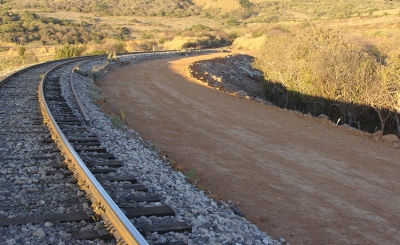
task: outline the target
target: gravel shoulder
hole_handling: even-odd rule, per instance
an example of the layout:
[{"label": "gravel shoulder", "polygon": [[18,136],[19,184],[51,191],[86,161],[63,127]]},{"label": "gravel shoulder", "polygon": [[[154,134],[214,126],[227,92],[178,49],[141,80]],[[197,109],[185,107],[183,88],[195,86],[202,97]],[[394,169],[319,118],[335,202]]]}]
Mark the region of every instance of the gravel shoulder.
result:
[{"label": "gravel shoulder", "polygon": [[125,67],[109,73],[101,83],[103,91],[108,97],[108,101],[115,110],[124,112],[126,124],[139,133],[143,138],[152,142],[172,159],[196,173],[201,188],[219,198],[226,201],[230,200],[246,214],[246,218],[261,229],[276,238],[282,237],[293,244],[398,244],[400,240],[400,224],[396,216],[400,212],[399,185],[398,181],[400,152],[393,144],[373,141],[364,134],[350,133],[344,127],[337,127],[328,122],[266,105],[259,100],[253,100],[212,89],[206,84],[190,75],[188,65],[199,60],[215,58],[222,54],[205,55],[153,60]]}]

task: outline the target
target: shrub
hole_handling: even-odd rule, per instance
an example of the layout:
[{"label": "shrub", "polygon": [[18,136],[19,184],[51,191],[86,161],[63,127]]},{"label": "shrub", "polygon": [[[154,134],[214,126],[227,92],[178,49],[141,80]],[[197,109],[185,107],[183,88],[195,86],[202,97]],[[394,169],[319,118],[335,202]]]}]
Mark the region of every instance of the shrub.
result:
[{"label": "shrub", "polygon": [[207,31],[211,31],[213,30],[209,27],[202,24],[198,24],[194,25],[190,28],[189,29],[196,32]]},{"label": "shrub", "polygon": [[55,54],[55,59],[63,59],[68,58],[81,56],[86,50],[86,46],[79,46],[67,45],[62,46],[64,47],[58,48],[56,49]]},{"label": "shrub", "polygon": [[239,4],[244,8],[250,8],[251,6],[251,2],[250,4],[249,0],[239,0]]},{"label": "shrub", "polygon": [[[284,89],[271,85],[264,87],[268,89],[274,88],[280,91],[280,98],[285,98],[279,102],[283,107],[299,109],[299,105],[305,110],[318,107],[315,111],[326,110],[327,116],[335,107],[340,115],[334,115],[352,123],[366,112],[365,106],[373,107],[378,114],[382,124],[382,129],[393,108],[394,96],[388,96],[398,93],[400,89],[399,82],[385,82],[380,73],[382,63],[378,62],[377,57],[366,52],[364,47],[357,45],[346,40],[337,32],[331,30],[312,28],[306,28],[300,31],[270,36],[263,47],[262,52],[256,62],[256,66],[266,74],[265,80],[272,84],[281,84]],[[396,68],[385,68],[386,74],[392,74]],[[391,61],[386,67],[395,67],[396,62]],[[277,94],[270,91],[266,91],[267,94]],[[392,101],[387,100],[392,97]],[[324,105],[319,108],[319,104]],[[385,79],[389,81],[394,79]]]},{"label": "shrub", "polygon": [[22,59],[26,58],[25,57],[25,54],[26,48],[24,47],[19,47],[17,48],[18,56]]},{"label": "shrub", "polygon": [[230,27],[234,26],[238,26],[240,23],[235,19],[230,19],[226,21],[226,25]]},{"label": "shrub", "polygon": [[143,32],[141,35],[141,39],[150,39],[154,38],[154,35],[150,33]]},{"label": "shrub", "polygon": [[119,53],[125,53],[126,51],[126,46],[127,46],[125,42],[123,41],[117,41],[113,43],[109,46],[109,50],[110,52]]}]

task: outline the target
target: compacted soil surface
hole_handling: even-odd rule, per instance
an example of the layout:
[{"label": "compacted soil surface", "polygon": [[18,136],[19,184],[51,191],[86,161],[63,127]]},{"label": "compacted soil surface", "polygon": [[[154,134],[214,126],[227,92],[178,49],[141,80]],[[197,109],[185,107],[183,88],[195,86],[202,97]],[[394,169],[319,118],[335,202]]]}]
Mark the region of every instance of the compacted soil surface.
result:
[{"label": "compacted soil surface", "polygon": [[[190,64],[199,60],[215,58],[224,55],[220,53],[208,55],[181,57],[148,61],[129,66],[110,72],[100,84],[114,110],[124,112],[126,124],[138,132],[143,138],[152,142],[174,162],[185,166],[186,170],[196,174],[198,186],[214,197],[226,201],[230,200],[245,214],[247,219],[276,239],[282,237],[291,244],[400,244],[400,153],[399,144],[374,141],[370,135],[358,133],[327,121],[266,105],[256,96],[237,95],[220,91],[227,91],[226,86],[208,86],[210,82],[199,67],[190,66],[193,74],[203,80],[198,80],[191,76],[188,68]],[[237,66],[225,69],[234,79]],[[240,76],[254,78],[247,71],[244,66]],[[224,79],[217,74],[213,76],[220,84]]]}]

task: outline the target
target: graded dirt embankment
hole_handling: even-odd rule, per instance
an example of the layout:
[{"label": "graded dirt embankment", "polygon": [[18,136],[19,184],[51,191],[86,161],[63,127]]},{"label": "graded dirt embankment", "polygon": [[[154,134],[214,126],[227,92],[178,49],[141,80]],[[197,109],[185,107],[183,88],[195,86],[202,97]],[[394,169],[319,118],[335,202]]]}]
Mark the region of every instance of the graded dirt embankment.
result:
[{"label": "graded dirt embankment", "polygon": [[247,218],[261,229],[276,238],[282,237],[292,244],[400,244],[400,222],[398,216],[400,212],[400,149],[394,149],[388,144],[373,141],[344,131],[337,127],[321,123],[311,117],[305,117],[221,92],[202,85],[187,74],[186,67],[188,63],[222,54],[213,55],[155,60],[129,66],[113,72],[101,82],[103,90],[116,110],[123,110],[127,121],[142,137],[153,142],[172,158],[195,170],[203,187],[217,194],[224,200],[232,200],[245,213]]}]

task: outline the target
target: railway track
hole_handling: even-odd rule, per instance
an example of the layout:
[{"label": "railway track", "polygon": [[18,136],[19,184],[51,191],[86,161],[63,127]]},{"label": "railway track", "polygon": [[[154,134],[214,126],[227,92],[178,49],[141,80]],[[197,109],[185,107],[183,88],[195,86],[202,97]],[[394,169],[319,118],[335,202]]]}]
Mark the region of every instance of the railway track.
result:
[{"label": "railway track", "polygon": [[[152,151],[136,133],[126,128],[122,130],[116,129],[109,118],[101,112],[88,96],[100,96],[92,80],[86,78],[95,65],[102,66],[105,60],[84,58],[42,64],[23,70],[4,79],[0,85],[0,244],[226,244],[279,244],[246,220],[235,205],[215,201],[188,183],[184,175],[171,169],[167,159],[160,159],[157,152]],[[163,58],[163,53],[151,54],[124,55],[119,57],[121,61],[132,64],[150,59]],[[170,55],[187,55],[178,52]],[[79,97],[85,98],[80,102]]]},{"label": "railway track", "polygon": [[[138,183],[134,175],[116,175],[117,169],[124,164],[102,146],[95,134],[90,133],[84,119],[76,115],[62,95],[60,79],[69,70],[72,83],[77,60],[40,65],[11,76],[1,87],[1,109],[0,113],[1,125],[0,131],[3,139],[1,143],[0,159],[2,163],[0,188],[0,197],[3,201],[0,207],[1,213],[0,224],[5,244],[15,244],[24,243],[32,239],[29,233],[38,241],[43,242],[48,234],[58,224],[63,229],[66,223],[75,225],[75,229],[70,228],[67,236],[72,245],[81,240],[115,240],[117,244],[148,244],[129,220],[143,216],[175,216],[175,212],[171,207],[161,204],[159,196],[148,193],[147,187]],[[150,225],[138,227],[142,233],[151,232],[168,232],[173,231],[190,232],[192,227],[184,222],[171,222],[166,224]],[[120,209],[108,193],[116,194],[115,184],[123,192],[127,190],[135,191],[135,195],[123,195],[125,199],[119,199]],[[5,235],[16,227],[25,231],[25,235],[12,237]],[[84,116],[85,111],[77,99],[77,104]],[[44,76],[37,92],[38,83],[40,76]],[[68,239],[64,237],[62,242]]]}]

